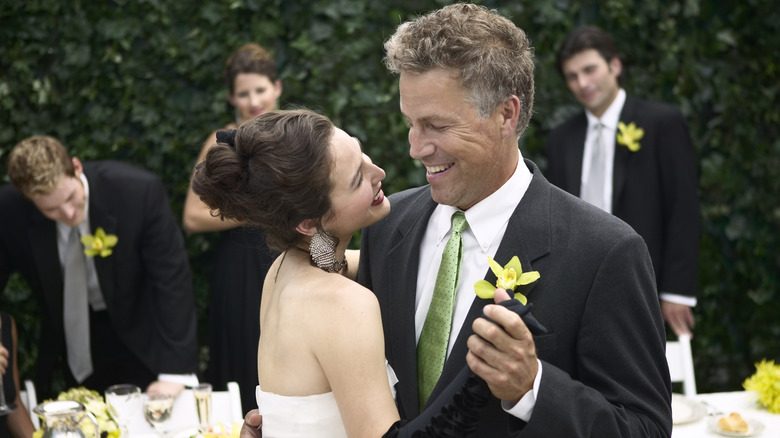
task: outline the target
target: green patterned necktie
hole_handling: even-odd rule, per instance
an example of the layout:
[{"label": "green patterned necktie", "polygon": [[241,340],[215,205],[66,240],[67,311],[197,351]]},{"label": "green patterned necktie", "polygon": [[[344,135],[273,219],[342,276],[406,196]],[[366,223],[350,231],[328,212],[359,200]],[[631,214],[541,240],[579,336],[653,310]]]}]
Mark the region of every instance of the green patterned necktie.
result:
[{"label": "green patterned necktie", "polygon": [[452,215],[452,234],[444,249],[441,262],[437,276],[432,301],[426,317],[417,347],[418,385],[419,407],[421,412],[441,374],[445,362],[451,329],[454,300],[460,269],[460,263],[462,256],[462,244],[461,231],[468,225],[464,213],[459,211]]}]

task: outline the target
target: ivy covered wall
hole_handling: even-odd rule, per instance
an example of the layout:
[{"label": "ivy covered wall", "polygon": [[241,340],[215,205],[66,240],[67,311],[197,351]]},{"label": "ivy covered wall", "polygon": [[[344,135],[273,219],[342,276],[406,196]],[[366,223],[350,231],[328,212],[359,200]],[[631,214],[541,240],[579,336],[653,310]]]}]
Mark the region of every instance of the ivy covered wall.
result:
[{"label": "ivy covered wall", "polygon": [[[284,86],[281,107],[305,106],[320,110],[361,141],[369,155],[387,171],[386,193],[425,183],[422,168],[409,158],[405,124],[398,110],[397,81],[382,67],[383,42],[400,22],[450,2],[429,0],[217,0],[211,1],[119,0],[25,0],[0,4],[0,177],[6,182],[5,157],[16,142],[35,133],[57,136],[81,160],[108,158],[125,160],[156,172],[167,183],[175,213],[180,214],[192,164],[206,136],[232,119],[221,74],[227,54],[249,40],[263,44],[277,58]],[[777,31],[780,13],[773,1],[659,0],[549,0],[497,1],[480,2],[501,11],[529,34],[537,51],[535,118],[520,144],[524,155],[545,168],[542,148],[548,130],[579,109],[554,67],[554,53],[565,34],[580,24],[597,24],[613,34],[624,53],[628,94],[669,102],[684,111],[698,155],[703,227],[694,349],[698,384],[701,392],[739,389],[742,381],[753,372],[753,363],[763,358],[780,361],[780,256],[778,252],[780,141],[780,35]],[[23,377],[30,377],[37,355],[38,312],[26,284],[15,277],[0,298],[0,307],[14,314],[19,325],[20,366]],[[205,333],[208,265],[206,256],[215,236],[196,235],[186,237],[194,274],[201,331]]]}]

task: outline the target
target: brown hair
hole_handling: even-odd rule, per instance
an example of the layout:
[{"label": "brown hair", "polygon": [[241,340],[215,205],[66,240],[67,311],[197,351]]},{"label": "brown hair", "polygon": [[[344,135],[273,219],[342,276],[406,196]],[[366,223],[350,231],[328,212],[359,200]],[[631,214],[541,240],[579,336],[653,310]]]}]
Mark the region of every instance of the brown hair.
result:
[{"label": "brown hair", "polygon": [[62,176],[75,176],[75,171],[71,157],[60,142],[53,137],[40,135],[27,138],[18,143],[10,153],[8,161],[8,172],[11,182],[28,200],[35,196],[49,194],[56,187]]},{"label": "brown hair", "polygon": [[[589,49],[595,49],[605,60],[608,63],[615,58],[620,58],[620,52],[611,35],[596,26],[582,26],[571,32],[566,38],[557,52],[556,61],[558,70],[563,76],[563,64],[568,60],[579,53]],[[623,75],[619,75],[618,80],[619,85]]]},{"label": "brown hair", "polygon": [[227,144],[219,143],[210,149],[203,163],[197,166],[192,181],[192,189],[216,214],[265,229],[268,247],[281,252],[301,242],[302,236],[295,228],[306,219],[319,220],[330,211],[331,172],[333,159],[329,147],[335,128],[328,118],[307,109],[270,111],[244,123],[237,130],[234,148]]},{"label": "brown hair", "polygon": [[480,117],[488,118],[498,105],[511,95],[516,95],[520,101],[520,114],[516,130],[517,135],[523,134],[532,116],[534,94],[533,49],[525,33],[506,18],[482,6],[470,4],[452,4],[400,25],[384,46],[386,51],[385,64],[390,71],[396,74],[405,73],[422,73],[435,69],[452,69],[459,73],[460,82],[467,92]]},{"label": "brown hair", "polygon": [[225,77],[231,96],[234,91],[235,80],[238,75],[244,73],[254,73],[265,76],[272,82],[277,81],[277,72],[274,60],[270,56],[267,51],[257,44],[253,43],[247,43],[231,55],[226,62],[225,73]]}]

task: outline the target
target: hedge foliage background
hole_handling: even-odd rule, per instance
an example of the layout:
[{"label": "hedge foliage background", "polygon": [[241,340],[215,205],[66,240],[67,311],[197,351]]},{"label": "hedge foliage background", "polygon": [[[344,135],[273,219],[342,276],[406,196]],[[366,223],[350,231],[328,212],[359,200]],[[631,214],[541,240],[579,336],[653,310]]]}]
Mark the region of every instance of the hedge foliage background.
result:
[{"label": "hedge foliage background", "polygon": [[[19,0],[0,4],[0,174],[6,182],[5,155],[19,140],[34,134],[52,134],[83,160],[110,158],[128,161],[156,172],[168,183],[173,210],[180,215],[191,167],[205,137],[232,120],[221,73],[227,54],[247,41],[259,42],[271,51],[278,61],[284,85],[281,107],[302,105],[321,110],[347,131],[360,138],[368,154],[388,172],[385,187],[388,194],[425,183],[421,166],[409,159],[405,125],[398,110],[397,81],[382,67],[383,43],[399,23],[450,2],[431,0],[176,0],[67,0]],[[763,358],[780,361],[779,227],[780,159],[780,35],[777,31],[780,13],[775,2],[755,0],[604,0],[565,0],[485,1],[480,3],[496,8],[528,33],[536,47],[536,116],[521,143],[521,151],[544,169],[543,146],[547,131],[579,109],[554,67],[554,53],[565,34],[580,24],[596,24],[611,32],[623,50],[628,93],[677,105],[686,116],[698,155],[703,227],[700,256],[700,299],[697,307],[694,351],[699,391],[737,390],[754,369],[753,363]],[[0,307],[14,314],[19,326],[21,377],[30,377],[35,362],[39,315],[26,284],[15,277],[0,298]],[[194,277],[202,332],[206,324],[208,253],[214,235],[187,236]]]}]

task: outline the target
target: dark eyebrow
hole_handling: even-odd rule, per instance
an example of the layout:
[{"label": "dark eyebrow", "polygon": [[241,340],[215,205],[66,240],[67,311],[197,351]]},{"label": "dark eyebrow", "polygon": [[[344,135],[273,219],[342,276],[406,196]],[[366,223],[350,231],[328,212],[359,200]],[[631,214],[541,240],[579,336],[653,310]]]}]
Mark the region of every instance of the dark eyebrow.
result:
[{"label": "dark eyebrow", "polygon": [[352,179],[351,186],[351,187],[355,187],[360,177],[362,170],[363,165],[361,160],[361,164],[360,166],[357,170],[355,174]]}]

